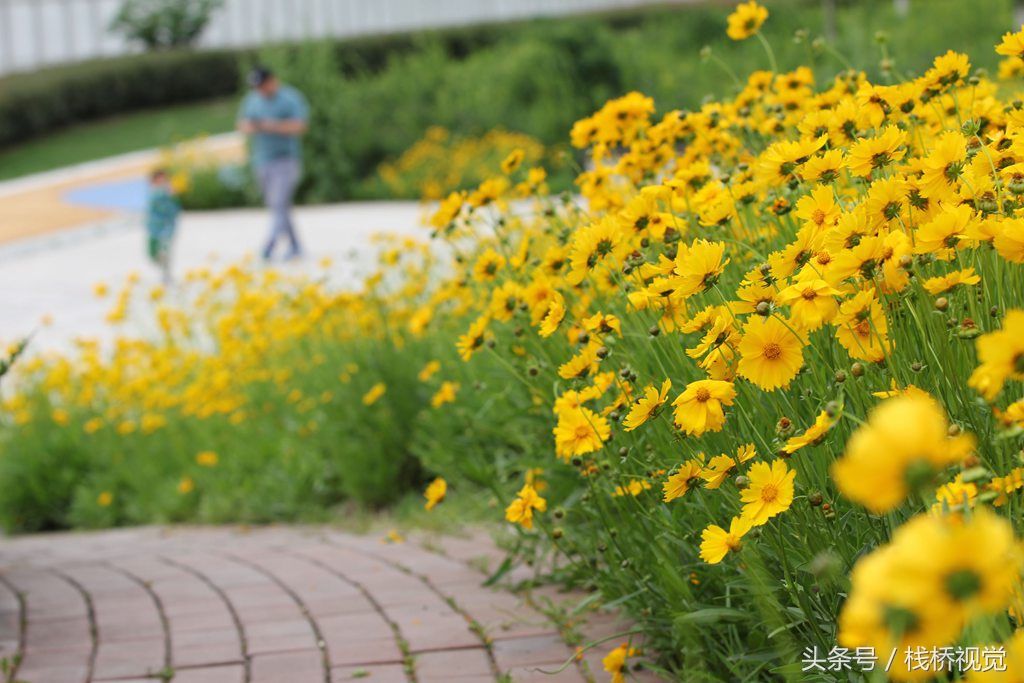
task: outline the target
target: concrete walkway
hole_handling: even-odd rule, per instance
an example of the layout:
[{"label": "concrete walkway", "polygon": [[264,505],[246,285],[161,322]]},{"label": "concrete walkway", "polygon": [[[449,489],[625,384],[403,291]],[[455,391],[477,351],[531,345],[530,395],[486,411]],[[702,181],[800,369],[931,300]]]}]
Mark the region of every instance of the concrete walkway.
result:
[{"label": "concrete walkway", "polygon": [[[102,282],[115,292],[130,275],[138,276],[143,286],[159,284],[158,274],[145,256],[145,234],[140,213],[132,210],[138,188],[118,188],[125,183],[140,183],[147,169],[158,161],[158,152],[141,152],[17,180],[0,183],[0,348],[33,332],[32,352],[65,347],[76,337],[110,337],[115,332],[103,321],[113,302],[93,297],[93,286]],[[356,283],[373,268],[371,235],[384,232],[425,237],[428,231],[421,227],[422,207],[414,202],[366,202],[301,208],[296,211],[296,225],[308,253],[304,261],[283,266],[288,271],[322,271],[319,264],[325,256],[334,262],[328,273],[333,285],[345,287]],[[201,266],[222,267],[259,253],[267,232],[269,218],[265,210],[250,210],[184,213],[173,249],[173,270],[179,279],[190,269]],[[238,136],[226,135],[202,143],[200,153],[228,161],[243,152]],[[123,332],[141,332],[130,324]],[[168,301],[176,301],[173,290]]]},{"label": "concrete walkway", "polygon": [[[107,338],[115,332],[104,320],[113,303],[110,296],[98,300],[93,294],[94,284],[102,282],[115,292],[131,273],[139,275],[144,290],[159,283],[159,276],[145,256],[145,232],[138,217],[124,214],[113,220],[0,246],[0,345],[36,331],[31,348],[35,351],[65,347],[72,338],[81,336]],[[333,285],[342,287],[354,284],[373,269],[371,234],[385,232],[426,237],[428,232],[420,226],[421,207],[415,202],[373,202],[301,208],[296,211],[296,224],[308,252],[304,261],[279,266],[288,271],[321,272],[320,261],[327,256],[333,263],[328,273]],[[189,269],[201,266],[222,267],[258,253],[266,234],[268,217],[263,210],[247,210],[183,214],[173,251],[173,268],[178,279]],[[130,320],[123,332],[143,331]],[[176,292],[171,291],[169,301],[174,302]]]},{"label": "concrete walkway", "polygon": [[[415,539],[397,543],[320,528],[271,527],[253,530],[234,528],[149,528],[29,537],[0,542],[0,657],[20,662],[15,680],[31,683],[86,683],[92,681],[203,683],[330,683],[362,679],[375,683],[472,683],[501,680],[566,682],[607,681],[600,659],[625,639],[630,627],[610,614],[584,609],[586,594],[565,594],[546,589],[523,595],[483,586],[485,567],[495,568],[502,555],[486,537]],[[575,658],[576,646],[605,640]],[[637,673],[637,680],[657,681],[650,673]]]}]

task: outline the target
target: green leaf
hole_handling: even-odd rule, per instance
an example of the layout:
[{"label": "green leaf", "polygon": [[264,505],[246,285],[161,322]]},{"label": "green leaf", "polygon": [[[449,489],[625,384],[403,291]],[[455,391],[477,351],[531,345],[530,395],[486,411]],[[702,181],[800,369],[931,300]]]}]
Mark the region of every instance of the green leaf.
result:
[{"label": "green leaf", "polygon": [[748,618],[749,614],[736,609],[726,608],[704,608],[675,617],[675,625],[680,626],[694,624],[714,623],[724,621],[741,621]]}]

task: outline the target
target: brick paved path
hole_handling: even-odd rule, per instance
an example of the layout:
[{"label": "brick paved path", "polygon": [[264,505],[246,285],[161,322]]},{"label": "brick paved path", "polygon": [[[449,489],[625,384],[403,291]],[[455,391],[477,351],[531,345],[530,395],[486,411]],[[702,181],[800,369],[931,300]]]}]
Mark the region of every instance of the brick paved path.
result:
[{"label": "brick paved path", "polygon": [[555,625],[544,613],[569,615],[568,608],[553,612],[549,607],[561,603],[577,606],[584,597],[543,590],[525,596],[482,586],[481,566],[502,556],[483,536],[473,540],[449,538],[386,545],[379,537],[352,535],[329,530],[273,527],[254,530],[219,528],[138,529],[22,538],[0,542],[0,656],[13,660],[21,654],[16,680],[36,683],[99,681],[201,683],[329,683],[353,680],[377,682],[606,681],[600,658],[626,637],[615,638],[590,650],[558,673],[549,675],[572,658],[573,632],[592,643],[630,629],[611,614],[596,612]]}]

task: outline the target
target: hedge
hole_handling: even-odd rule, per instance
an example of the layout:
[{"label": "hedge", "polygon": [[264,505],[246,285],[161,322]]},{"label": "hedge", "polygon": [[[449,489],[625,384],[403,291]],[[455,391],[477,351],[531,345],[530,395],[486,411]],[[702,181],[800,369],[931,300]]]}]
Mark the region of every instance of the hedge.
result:
[{"label": "hedge", "polygon": [[238,90],[240,53],[233,51],[180,51],[143,54],[124,58],[98,60],[0,79],[0,148],[15,144],[72,123],[119,114],[134,110],[209,99],[232,94]]},{"label": "hedge", "polygon": [[[0,78],[0,149],[71,124],[151,107],[181,104],[230,95],[240,91],[242,66],[255,60],[255,51],[250,49],[224,50],[174,50],[95,60]],[[535,22],[526,21],[513,24],[457,27],[410,34],[381,35],[330,42],[331,49],[344,75],[363,76],[386,69],[390,61],[401,55],[419,51],[427,44],[438,46],[449,59],[459,61],[516,33],[531,31]],[[621,27],[637,22],[637,15],[613,15],[606,18],[609,23]],[[288,51],[301,50],[301,45],[285,44],[276,47]]]}]

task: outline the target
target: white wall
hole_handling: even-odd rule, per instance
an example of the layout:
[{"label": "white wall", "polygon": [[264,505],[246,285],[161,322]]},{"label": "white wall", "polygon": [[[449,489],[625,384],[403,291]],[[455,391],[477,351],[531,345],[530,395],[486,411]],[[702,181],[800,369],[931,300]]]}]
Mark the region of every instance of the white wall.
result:
[{"label": "white wall", "polygon": [[[282,40],[327,36],[354,36],[466,24],[578,13],[656,4],[687,3],[697,0],[551,0],[227,0],[202,37],[201,44],[208,47],[247,46]],[[0,74],[31,70],[45,65],[132,53],[138,49],[109,32],[108,27],[123,0],[0,0]]]}]

